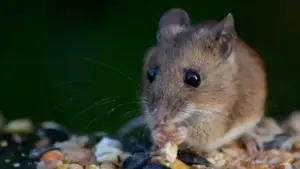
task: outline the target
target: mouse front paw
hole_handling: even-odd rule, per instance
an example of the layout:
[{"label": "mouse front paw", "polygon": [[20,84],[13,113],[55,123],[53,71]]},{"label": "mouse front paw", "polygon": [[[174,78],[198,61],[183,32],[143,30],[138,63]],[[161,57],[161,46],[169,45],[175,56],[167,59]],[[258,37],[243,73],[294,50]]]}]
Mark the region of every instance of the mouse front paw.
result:
[{"label": "mouse front paw", "polygon": [[153,141],[156,146],[160,147],[164,146],[165,143],[166,145],[167,140],[168,142],[167,136],[166,136],[161,128],[156,128],[152,133],[152,135]]},{"label": "mouse front paw", "polygon": [[248,154],[250,158],[255,158],[259,153],[261,151],[264,149],[262,141],[260,140],[258,136],[254,133],[247,133],[241,136],[241,140],[244,145],[246,148]]},{"label": "mouse front paw", "polygon": [[178,127],[180,128],[177,128],[173,134],[172,134],[170,138],[171,138],[171,141],[178,145],[185,141],[185,140],[187,137],[187,129],[183,127]]},{"label": "mouse front paw", "polygon": [[181,144],[186,139],[187,135],[187,129],[183,127],[173,127],[167,126],[165,127],[157,127],[152,133],[152,137],[154,141],[155,144],[160,147],[167,143],[169,141],[170,141],[177,145]]}]

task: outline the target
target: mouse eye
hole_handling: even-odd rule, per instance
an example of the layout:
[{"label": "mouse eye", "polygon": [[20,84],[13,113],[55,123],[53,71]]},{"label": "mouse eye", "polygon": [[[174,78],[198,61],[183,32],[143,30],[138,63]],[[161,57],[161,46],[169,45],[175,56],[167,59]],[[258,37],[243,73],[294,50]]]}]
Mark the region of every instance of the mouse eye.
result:
[{"label": "mouse eye", "polygon": [[196,72],[193,70],[186,70],[184,76],[184,83],[186,83],[186,84],[196,88],[197,87],[200,85],[201,81],[200,75]]},{"label": "mouse eye", "polygon": [[156,75],[157,75],[159,70],[158,67],[154,67],[156,68],[150,68],[152,69],[148,70],[147,75],[148,80],[151,84],[155,79]]}]

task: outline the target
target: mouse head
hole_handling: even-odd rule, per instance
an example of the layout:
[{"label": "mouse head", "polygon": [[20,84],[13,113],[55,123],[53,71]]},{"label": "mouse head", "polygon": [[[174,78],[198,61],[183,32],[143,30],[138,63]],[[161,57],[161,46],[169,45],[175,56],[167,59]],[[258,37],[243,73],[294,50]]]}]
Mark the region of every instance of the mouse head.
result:
[{"label": "mouse head", "polygon": [[236,71],[235,54],[235,40],[236,36],[233,17],[230,13],[221,22],[213,21],[207,21],[194,26],[190,26],[190,20],[186,12],[180,9],[171,9],[162,16],[159,23],[157,35],[157,44],[148,51],[145,57],[143,75],[143,85],[141,97],[141,101],[144,112],[151,126],[160,123],[184,123],[190,120],[195,120],[194,115],[198,116],[204,120],[206,120],[218,113],[228,101],[228,97],[234,94],[233,83]]}]

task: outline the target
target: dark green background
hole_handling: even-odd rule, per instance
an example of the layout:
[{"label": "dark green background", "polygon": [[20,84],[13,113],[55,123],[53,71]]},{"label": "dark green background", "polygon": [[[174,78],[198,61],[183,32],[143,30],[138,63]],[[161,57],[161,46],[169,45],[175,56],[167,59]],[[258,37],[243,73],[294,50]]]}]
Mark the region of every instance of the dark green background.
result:
[{"label": "dark green background", "polygon": [[[15,118],[28,117],[37,122],[44,120],[56,120],[75,130],[82,131],[100,130],[111,131],[116,129],[129,118],[138,114],[136,102],[139,87],[141,65],[144,51],[155,42],[156,27],[160,17],[167,9],[174,7],[184,8],[190,15],[194,23],[207,19],[222,19],[228,12],[232,12],[234,16],[237,30],[241,37],[264,57],[268,73],[269,89],[268,113],[278,118],[282,118],[300,106],[299,68],[300,56],[299,46],[300,32],[299,20],[300,16],[298,5],[293,1],[288,0],[277,2],[269,0],[261,1],[256,0],[246,1],[210,0],[185,1],[181,0],[147,1],[125,1],[96,2],[84,1],[80,2],[72,1],[41,1],[37,2],[29,1],[1,1],[1,38],[2,44],[0,66],[0,108],[9,119]],[[114,100],[107,100],[88,108],[94,103],[102,99],[119,96]]]}]

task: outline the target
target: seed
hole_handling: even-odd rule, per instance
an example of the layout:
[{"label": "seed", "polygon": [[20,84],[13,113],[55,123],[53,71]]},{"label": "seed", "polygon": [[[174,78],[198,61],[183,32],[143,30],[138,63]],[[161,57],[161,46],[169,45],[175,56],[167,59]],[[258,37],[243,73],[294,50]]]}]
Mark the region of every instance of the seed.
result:
[{"label": "seed", "polygon": [[189,167],[181,161],[180,160],[176,160],[170,164],[170,168],[173,169],[189,169]]},{"label": "seed", "polygon": [[45,161],[52,160],[63,160],[64,158],[64,156],[60,151],[56,150],[53,150],[49,151],[45,153],[41,156],[41,160]]},{"label": "seed", "polygon": [[222,160],[224,156],[223,153],[217,153],[214,158],[216,162],[217,161]]},{"label": "seed", "polygon": [[100,167],[93,164],[91,165],[90,165],[85,169],[100,169]]},{"label": "seed", "polygon": [[83,169],[83,167],[78,164],[70,164],[68,168],[69,169]]},{"label": "seed", "polygon": [[234,149],[228,148],[223,148],[222,150],[227,156],[236,157],[238,156],[238,152],[233,150]]}]

